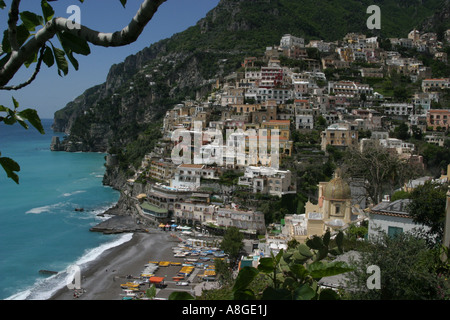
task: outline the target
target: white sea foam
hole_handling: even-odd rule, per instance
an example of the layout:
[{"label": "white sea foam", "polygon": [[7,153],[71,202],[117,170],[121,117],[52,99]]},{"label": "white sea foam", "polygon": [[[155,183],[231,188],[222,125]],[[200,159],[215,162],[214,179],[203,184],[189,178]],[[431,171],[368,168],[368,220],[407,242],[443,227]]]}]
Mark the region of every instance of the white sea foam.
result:
[{"label": "white sea foam", "polygon": [[39,207],[33,208],[27,211],[26,210],[26,214],[40,214],[44,212],[49,212],[56,208],[60,207],[64,205],[64,203],[60,202],[61,203],[56,203],[56,204]]},{"label": "white sea foam", "polygon": [[84,193],[87,191],[85,190],[80,190],[76,191],[68,193],[64,193],[63,196],[66,197],[70,197],[70,196],[82,193]]},{"label": "white sea foam", "polygon": [[39,279],[30,287],[7,298],[4,300],[48,300],[60,289],[67,285],[68,276],[70,275],[69,270],[72,270],[74,266],[82,267],[84,265],[97,259],[101,254],[107,250],[118,246],[131,240],[133,235],[131,233],[121,235],[120,237],[96,247],[85,251],[85,252],[80,258],[76,260],[74,264],[69,265],[66,269],[56,274],[44,279]]}]

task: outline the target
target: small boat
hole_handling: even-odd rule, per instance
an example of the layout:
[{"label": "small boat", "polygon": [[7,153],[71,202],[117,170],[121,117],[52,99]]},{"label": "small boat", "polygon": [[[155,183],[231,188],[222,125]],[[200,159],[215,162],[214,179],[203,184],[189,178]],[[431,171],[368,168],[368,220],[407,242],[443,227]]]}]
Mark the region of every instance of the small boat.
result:
[{"label": "small boat", "polygon": [[39,270],[39,273],[45,275],[51,275],[56,274],[59,272],[48,270]]},{"label": "small boat", "polygon": [[84,210],[84,208],[75,208],[75,211],[79,212],[83,212]]}]

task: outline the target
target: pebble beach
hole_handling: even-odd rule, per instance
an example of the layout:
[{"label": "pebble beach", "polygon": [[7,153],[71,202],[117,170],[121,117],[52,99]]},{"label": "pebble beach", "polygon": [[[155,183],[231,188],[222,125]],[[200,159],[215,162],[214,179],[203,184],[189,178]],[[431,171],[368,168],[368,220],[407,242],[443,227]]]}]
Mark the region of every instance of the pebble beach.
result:
[{"label": "pebble beach", "polygon": [[[74,295],[75,291],[65,287],[56,292],[49,300],[122,300],[124,296],[124,291],[121,287],[121,284],[131,281],[127,276],[138,277],[146,266],[150,261],[166,261],[183,263],[185,258],[175,257],[172,248],[177,246],[182,240],[175,233],[152,229],[145,233],[140,232],[134,233],[131,240],[108,250],[103,253],[96,259],[81,269],[81,294]],[[215,283],[191,283],[187,286],[177,286],[172,279],[180,270],[181,266],[169,266],[159,268],[154,275],[165,278],[166,288],[157,290],[156,299],[167,299],[172,292],[177,291],[186,291],[194,295],[200,295],[202,290],[213,287]],[[141,291],[147,289],[150,285],[146,284],[141,287]]]}]

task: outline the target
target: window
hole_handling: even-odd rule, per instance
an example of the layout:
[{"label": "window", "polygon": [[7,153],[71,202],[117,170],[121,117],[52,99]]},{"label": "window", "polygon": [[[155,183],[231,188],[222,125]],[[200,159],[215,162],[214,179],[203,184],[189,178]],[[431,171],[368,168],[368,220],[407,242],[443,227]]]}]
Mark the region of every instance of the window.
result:
[{"label": "window", "polygon": [[388,228],[388,236],[393,237],[394,237],[398,234],[402,233],[403,232],[403,228],[398,227],[394,227],[390,226]]}]

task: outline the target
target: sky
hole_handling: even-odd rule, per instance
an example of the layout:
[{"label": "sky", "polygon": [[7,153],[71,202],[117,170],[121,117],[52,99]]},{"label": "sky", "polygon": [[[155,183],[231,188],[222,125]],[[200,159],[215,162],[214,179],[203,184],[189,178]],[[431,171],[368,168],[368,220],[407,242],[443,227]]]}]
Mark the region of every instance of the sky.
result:
[{"label": "sky", "polygon": [[[28,87],[15,91],[8,91],[0,90],[0,105],[13,108],[12,97],[19,101],[20,109],[31,108],[36,109],[41,119],[51,119],[56,111],[64,107],[87,89],[105,82],[109,70],[112,65],[123,62],[127,56],[134,54],[160,40],[168,38],[177,33],[181,32],[194,25],[218,4],[219,0],[168,0],[162,4],[137,41],[127,46],[115,48],[106,48],[90,45],[91,54],[87,56],[79,55],[75,56],[79,63],[79,68],[77,72],[69,62],[69,73],[62,77],[58,76],[56,65],[49,69],[44,63],[37,77]],[[98,31],[105,32],[112,32],[120,30],[129,23],[138,10],[142,0],[129,0],[124,9],[119,0],[85,0],[83,4],[76,0],[60,0],[56,2],[49,2],[55,10],[55,16],[69,18],[73,13],[66,10],[72,5],[77,5],[81,11],[81,24]],[[34,64],[29,69],[22,67],[8,85],[15,85],[26,81],[34,71]],[[41,15],[40,1],[36,0],[26,0],[21,3],[20,11],[30,11]],[[7,26],[7,16],[11,0],[5,0],[8,7],[0,11],[0,37]],[[57,38],[53,38],[51,43],[58,44]]]}]

